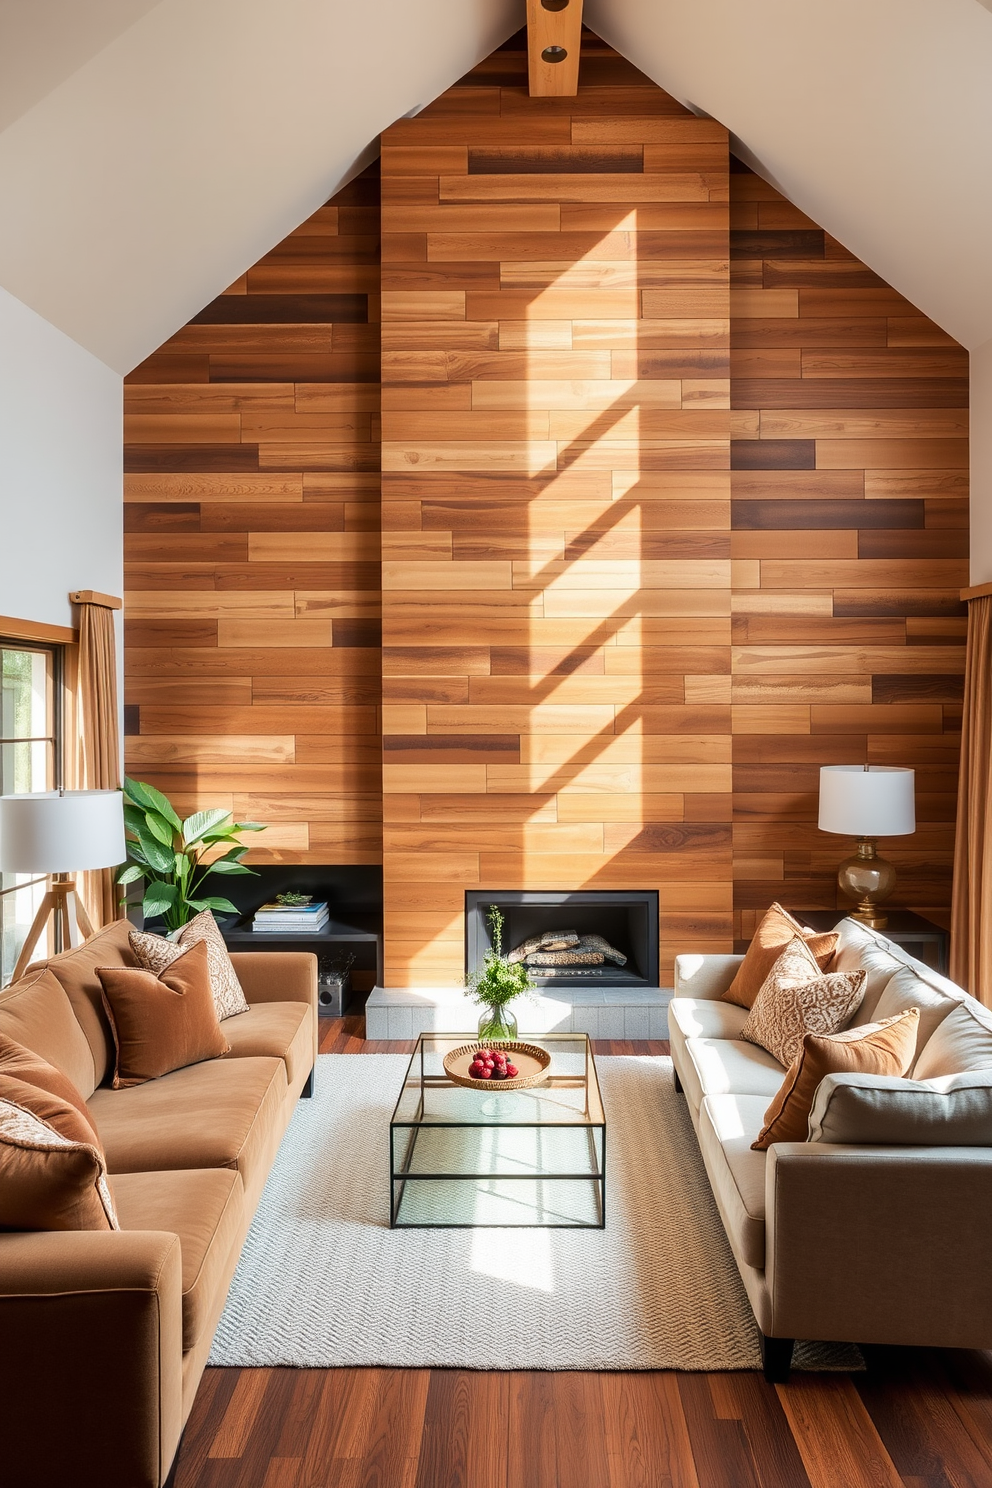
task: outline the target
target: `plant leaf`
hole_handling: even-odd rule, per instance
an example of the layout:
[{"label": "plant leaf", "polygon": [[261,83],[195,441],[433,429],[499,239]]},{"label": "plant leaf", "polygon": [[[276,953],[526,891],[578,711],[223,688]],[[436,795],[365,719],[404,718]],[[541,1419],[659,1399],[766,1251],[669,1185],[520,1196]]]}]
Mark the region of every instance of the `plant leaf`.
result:
[{"label": "plant leaf", "polygon": [[181,825],[184,846],[188,847],[204,838],[207,833],[217,828],[220,823],[225,821],[231,816],[231,812],[219,807],[195,813],[190,816]]},{"label": "plant leaf", "polygon": [[258,876],[256,870],[227,859],[221,859],[204,869],[204,876],[213,873],[232,875],[239,875]]},{"label": "plant leaf", "polygon": [[172,825],[175,830],[181,830],[181,822],[177,814],[166,796],[149,784],[125,778],[124,785],[124,795],[135,804],[145,810],[156,812]]},{"label": "plant leaf", "polygon": [[191,906],[199,911],[209,909],[217,911],[239,913],[237,907],[226,898],[218,897],[206,897],[208,898],[187,901]]},{"label": "plant leaf", "polygon": [[126,843],[128,861],[145,868],[150,867],[147,859],[138,842],[129,838]]},{"label": "plant leaf", "polygon": [[171,849],[173,843],[173,829],[166,819],[156,812],[148,812],[145,816],[145,823],[148,830],[159,842]]},{"label": "plant leaf", "polygon": [[123,868],[119,874],[116,881],[120,885],[126,885],[137,880],[145,877],[144,869],[140,865],[132,864]]},{"label": "plant leaf", "polygon": [[143,825],[138,834],[140,847],[150,867],[157,872],[171,874],[174,870],[176,855],[172,848],[165,846],[148,833]]},{"label": "plant leaf", "polygon": [[238,822],[234,824],[237,831],[259,831],[266,830],[268,824],[253,822]]},{"label": "plant leaf", "polygon": [[142,908],[145,916],[150,917],[162,914],[174,904],[177,891],[175,885],[154,881],[148,888],[144,897]]}]

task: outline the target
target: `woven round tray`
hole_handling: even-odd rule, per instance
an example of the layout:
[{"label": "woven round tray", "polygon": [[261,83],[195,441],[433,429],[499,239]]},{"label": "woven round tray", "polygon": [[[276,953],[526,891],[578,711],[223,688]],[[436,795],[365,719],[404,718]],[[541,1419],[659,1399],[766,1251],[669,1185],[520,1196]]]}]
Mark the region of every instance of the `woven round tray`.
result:
[{"label": "woven round tray", "polygon": [[[454,1083],[472,1089],[489,1092],[524,1089],[538,1085],[547,1078],[552,1058],[546,1050],[523,1042],[502,1042],[488,1043],[476,1041],[450,1051],[444,1058],[443,1065],[448,1076]],[[489,1049],[497,1048],[508,1056],[520,1071],[514,1079],[497,1079],[481,1080],[470,1077],[467,1072],[477,1051],[484,1048]]]}]

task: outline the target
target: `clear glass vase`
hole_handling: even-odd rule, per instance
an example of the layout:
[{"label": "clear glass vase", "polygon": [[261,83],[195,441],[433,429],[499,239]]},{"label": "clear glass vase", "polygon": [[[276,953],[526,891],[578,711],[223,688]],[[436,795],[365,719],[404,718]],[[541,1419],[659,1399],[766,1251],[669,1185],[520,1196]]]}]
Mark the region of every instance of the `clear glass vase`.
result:
[{"label": "clear glass vase", "polygon": [[479,1042],[492,1043],[516,1041],[518,1036],[518,1027],[516,1017],[507,1006],[491,1006],[485,1005],[480,1017],[478,1029]]}]

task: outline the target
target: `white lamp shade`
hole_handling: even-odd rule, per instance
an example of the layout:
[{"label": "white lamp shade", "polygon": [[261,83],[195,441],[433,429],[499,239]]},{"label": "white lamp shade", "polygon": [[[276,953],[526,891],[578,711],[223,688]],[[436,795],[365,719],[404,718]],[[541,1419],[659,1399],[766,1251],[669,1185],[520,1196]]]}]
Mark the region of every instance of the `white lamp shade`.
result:
[{"label": "white lamp shade", "polygon": [[836,765],[820,767],[819,824],[820,830],[854,837],[884,837],[910,834],[915,831],[915,773],[913,769],[881,766]]},{"label": "white lamp shade", "polygon": [[126,854],[123,813],[123,797],[121,791],[66,791],[0,796],[0,869],[10,872],[46,874],[60,872],[77,872],[114,866],[124,861]]}]

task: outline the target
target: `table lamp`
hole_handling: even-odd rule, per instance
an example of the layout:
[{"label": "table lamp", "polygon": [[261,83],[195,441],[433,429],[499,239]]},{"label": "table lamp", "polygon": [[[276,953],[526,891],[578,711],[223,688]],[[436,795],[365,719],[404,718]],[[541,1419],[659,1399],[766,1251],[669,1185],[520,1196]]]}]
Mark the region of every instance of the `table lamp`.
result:
[{"label": "table lamp", "polygon": [[857,851],[839,866],[837,877],[842,892],[859,902],[850,916],[871,927],[881,929],[887,925],[887,917],[877,909],[878,903],[892,894],[896,881],[896,868],[876,853],[877,837],[907,835],[915,831],[914,769],[896,767],[849,765],[821,766],[818,827],[823,831],[857,837]]},{"label": "table lamp", "polygon": [[28,933],[13,972],[13,981],[24,973],[51,914],[61,929],[61,947],[74,946],[94,931],[78,895],[73,873],[115,866],[126,859],[122,793],[118,791],[60,791],[0,796],[0,871],[53,876]]}]

